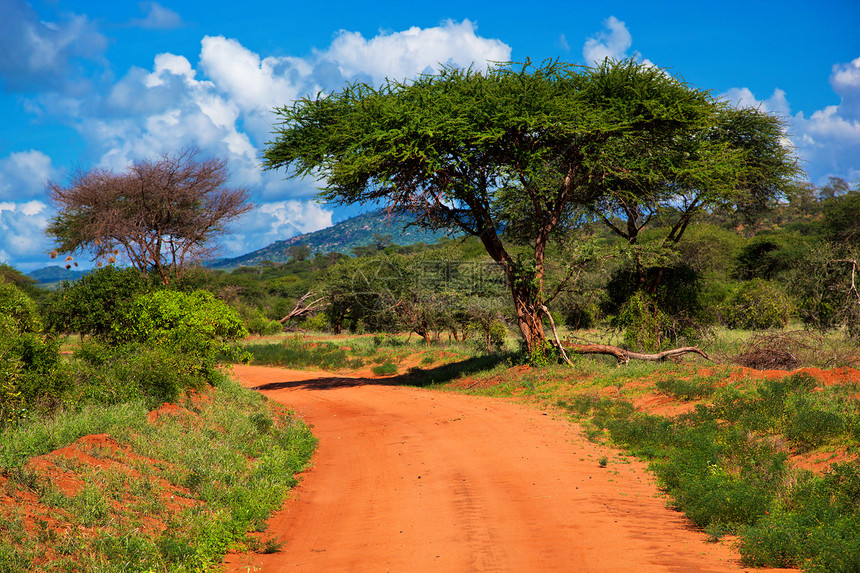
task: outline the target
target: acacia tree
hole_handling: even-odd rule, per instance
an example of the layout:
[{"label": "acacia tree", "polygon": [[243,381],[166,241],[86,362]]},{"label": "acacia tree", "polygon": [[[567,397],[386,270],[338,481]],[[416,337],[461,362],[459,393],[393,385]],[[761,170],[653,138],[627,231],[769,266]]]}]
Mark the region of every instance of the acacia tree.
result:
[{"label": "acacia tree", "polygon": [[[590,209],[591,214],[630,245],[637,245],[643,229],[651,224],[661,225],[663,237],[656,244],[657,249],[673,248],[679,243],[691,222],[702,213],[719,211],[741,217],[748,223],[778,201],[790,196],[794,179],[801,173],[791,148],[784,144],[785,127],[780,119],[757,109],[721,106],[705,126],[659,142],[659,147],[647,150],[669,164],[656,174],[649,169],[625,169],[601,182],[607,192]],[[650,276],[646,275],[647,266],[639,257],[635,257],[634,290],[641,289],[654,296],[663,274],[658,266]],[[621,163],[634,166],[641,151],[628,147],[621,152],[633,154]]]},{"label": "acacia tree", "polygon": [[228,186],[229,176],[225,159],[198,159],[198,151],[192,147],[172,155],[164,155],[156,161],[135,162],[122,174],[99,168],[75,173],[67,187],[51,181],[47,186],[59,212],[47,227],[47,233],[57,241],[59,253],[92,252],[94,260],[113,262],[120,253],[136,268],[143,273],[153,272],[164,285],[173,278],[180,281],[184,267],[214,254],[213,240],[225,232],[227,224],[253,208],[248,189]]},{"label": "acacia tree", "polygon": [[[335,203],[387,202],[390,212],[413,212],[427,228],[456,228],[479,238],[491,258],[503,268],[513,300],[518,325],[529,352],[543,347],[545,338],[542,321],[548,298],[544,291],[546,249],[551,237],[566,230],[584,216],[584,207],[608,203],[609,182],[638,178],[642,185],[628,187],[632,196],[644,196],[656,186],[683,178],[702,187],[716,176],[726,186],[740,157],[727,141],[714,142],[701,135],[716,125],[724,104],[662,71],[627,60],[588,68],[557,62],[497,65],[484,72],[447,67],[409,82],[387,81],[378,87],[356,82],[333,94],[303,99],[274,111],[280,118],[275,137],[263,154],[266,169],[285,169],[288,177],[317,176],[324,184],[320,197]],[[675,161],[693,148],[706,158],[679,173]],[[524,256],[516,244],[529,246]]]}]

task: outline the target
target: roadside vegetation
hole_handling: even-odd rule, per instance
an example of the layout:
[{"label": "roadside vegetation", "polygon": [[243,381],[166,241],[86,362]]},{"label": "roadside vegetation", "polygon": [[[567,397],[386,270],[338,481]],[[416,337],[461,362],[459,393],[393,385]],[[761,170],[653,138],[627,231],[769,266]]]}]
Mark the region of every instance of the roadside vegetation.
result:
[{"label": "roadside vegetation", "polygon": [[[68,286],[42,310],[12,281],[0,283],[3,349],[0,360],[0,571],[198,571],[213,568],[228,550],[276,551],[281,541],[252,533],[264,531],[269,513],[278,508],[313,452],[315,440],[303,421],[235,384],[218,365],[224,358],[247,359],[230,342],[248,334],[236,312],[207,291],[163,288],[146,281],[137,271],[107,267]],[[85,335],[63,354],[65,329]]]}]

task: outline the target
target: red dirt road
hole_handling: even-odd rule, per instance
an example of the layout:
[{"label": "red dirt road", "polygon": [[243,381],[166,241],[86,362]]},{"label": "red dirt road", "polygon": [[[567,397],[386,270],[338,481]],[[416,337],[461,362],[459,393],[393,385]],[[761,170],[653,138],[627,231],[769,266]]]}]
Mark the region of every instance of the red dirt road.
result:
[{"label": "red dirt road", "polygon": [[[676,512],[670,511],[640,463],[628,463],[582,438],[576,425],[512,401],[385,385],[384,381],[252,366],[234,366],[234,374],[245,386],[257,388],[273,400],[289,405],[309,423],[320,442],[313,464],[280,512],[272,516],[267,533],[285,541],[280,553],[228,555],[225,570],[239,572],[456,572],[479,571],[541,572],[554,571],[741,571],[737,554],[723,544],[710,544]],[[606,468],[599,467],[598,459],[605,454],[610,459]]]}]

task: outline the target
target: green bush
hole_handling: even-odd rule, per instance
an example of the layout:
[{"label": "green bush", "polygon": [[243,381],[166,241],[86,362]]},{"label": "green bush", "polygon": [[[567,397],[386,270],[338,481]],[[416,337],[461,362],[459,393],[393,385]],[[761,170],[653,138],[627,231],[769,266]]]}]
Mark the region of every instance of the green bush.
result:
[{"label": "green bush", "polygon": [[843,416],[836,412],[826,410],[818,406],[806,396],[801,396],[791,402],[785,425],[784,435],[792,444],[802,451],[810,450],[821,445],[830,437],[840,434],[846,426]]},{"label": "green bush", "polygon": [[220,356],[227,356],[238,361],[245,358],[228,342],[248,336],[248,332],[235,312],[225,303],[217,299],[209,292],[200,290],[189,293],[163,290],[137,296],[121,318],[122,325],[118,331],[121,339],[163,347],[193,360],[195,365],[189,373],[198,370],[210,377],[214,372]]},{"label": "green bush", "polygon": [[678,398],[685,401],[695,400],[709,396],[713,394],[715,387],[713,383],[708,381],[684,380],[672,377],[668,377],[656,381],[656,389],[662,392]]},{"label": "green bush", "polygon": [[13,422],[20,418],[27,409],[50,410],[58,404],[69,383],[69,378],[60,366],[59,351],[59,341],[44,334],[34,302],[22,291],[10,283],[0,283],[0,426]]},{"label": "green bush", "polygon": [[856,464],[841,463],[833,465],[825,476],[816,476],[807,472],[798,479],[798,483],[783,500],[782,506],[764,516],[756,523],[742,528],[739,548],[744,564],[759,567],[800,567],[803,571],[822,572],[851,572],[860,570],[860,509],[857,502],[860,497],[860,478]]},{"label": "green bush", "polygon": [[313,316],[304,320],[301,324],[301,329],[314,332],[325,332],[329,331],[329,323],[327,315],[323,312],[320,312]]},{"label": "green bush", "polygon": [[0,321],[8,328],[16,332],[41,332],[42,326],[35,304],[22,290],[10,283],[0,282]]},{"label": "green bush", "polygon": [[754,330],[762,330],[772,328],[783,328],[787,325],[793,310],[793,306],[789,298],[777,284],[758,279],[745,282],[741,287],[726,303],[723,309],[723,314],[727,327]]},{"label": "green bush", "polygon": [[246,344],[243,349],[251,355],[254,364],[301,368],[308,367],[317,367],[329,370],[334,370],[359,367],[365,362],[360,358],[351,358],[348,352],[335,344],[328,342],[309,342],[298,336],[292,336],[282,343],[260,344]]},{"label": "green bush", "polygon": [[178,353],[167,347],[147,344],[130,344],[122,346],[111,346],[95,341],[86,341],[76,353],[76,382],[73,395],[77,402],[114,405],[143,399],[150,410],[165,402],[175,402],[185,390],[202,387],[209,380],[199,368],[193,357]]},{"label": "green bush", "polygon": [[503,348],[508,335],[508,331],[507,328],[503,322],[499,320],[493,321],[487,334],[488,338],[488,346],[497,350]]},{"label": "green bush", "polygon": [[262,335],[270,335],[278,333],[283,330],[283,326],[276,320],[269,319],[261,309],[242,306],[239,313],[247,329],[251,334]]},{"label": "green bush", "polygon": [[624,328],[624,346],[630,349],[647,351],[660,349],[664,341],[664,328],[669,319],[666,314],[658,309],[655,302],[646,294],[642,292],[637,292],[632,295],[622,307],[617,318],[618,325]]},{"label": "green bush", "polygon": [[[606,296],[602,304],[603,311],[614,318],[613,322],[615,326],[625,329],[624,343],[629,349],[651,351],[663,348],[668,344],[695,343],[709,324],[713,322],[712,315],[705,312],[702,303],[703,286],[700,273],[685,263],[672,266],[657,266],[644,269],[642,277],[631,264],[614,272],[606,286]],[[644,289],[655,282],[660,284],[652,295]]]},{"label": "green bush", "polygon": [[371,367],[372,372],[376,375],[383,376],[396,374],[398,370],[397,365],[390,361],[388,361],[382,364]]},{"label": "green bush", "polygon": [[64,282],[59,290],[52,297],[45,310],[47,328],[52,331],[63,333],[76,333],[84,335],[90,335],[117,343],[123,343],[118,338],[121,319],[137,295],[147,291],[149,287],[146,279],[134,268],[120,269],[113,266],[108,266],[92,271],[74,283]]}]

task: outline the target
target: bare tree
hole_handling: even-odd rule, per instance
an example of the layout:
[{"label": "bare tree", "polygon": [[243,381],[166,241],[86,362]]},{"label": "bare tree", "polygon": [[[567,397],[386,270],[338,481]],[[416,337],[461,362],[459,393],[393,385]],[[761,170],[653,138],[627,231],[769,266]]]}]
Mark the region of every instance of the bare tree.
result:
[{"label": "bare tree", "polygon": [[74,173],[67,187],[50,181],[47,188],[59,212],[50,223],[46,232],[58,242],[58,251],[66,253],[90,252],[95,260],[114,262],[121,253],[136,268],[145,273],[154,273],[164,284],[181,279],[183,270],[189,264],[214,255],[213,240],[227,231],[227,224],[253,208],[247,188],[228,187],[229,175],[226,159],[198,159],[198,149],[187,148],[173,155],[164,155],[154,161],[135,162],[122,174],[99,168]]}]

